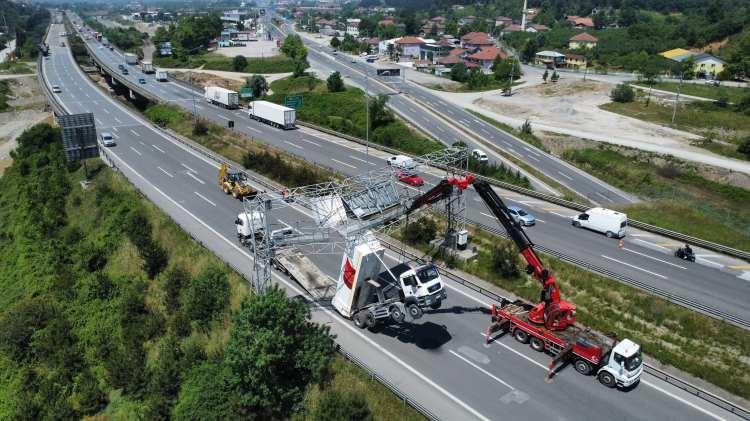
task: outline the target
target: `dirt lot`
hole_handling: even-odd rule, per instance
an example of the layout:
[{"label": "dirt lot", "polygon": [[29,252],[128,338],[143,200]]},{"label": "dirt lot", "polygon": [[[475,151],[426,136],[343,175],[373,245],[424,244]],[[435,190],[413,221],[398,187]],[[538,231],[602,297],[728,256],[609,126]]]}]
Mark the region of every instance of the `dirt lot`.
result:
[{"label": "dirt lot", "polygon": [[0,114],[0,174],[11,164],[10,151],[16,147],[15,139],[27,128],[46,120],[51,121],[51,116],[49,112],[44,110],[46,103],[35,76],[14,79],[9,82],[14,97],[8,102],[13,110]]},{"label": "dirt lot", "polygon": [[[248,73],[243,73],[208,70],[193,70],[192,75],[193,81],[200,86],[218,86],[237,91],[245,84],[247,78],[254,74]],[[188,81],[189,75],[186,69],[177,69],[169,71],[174,77],[181,80]],[[263,75],[269,84],[274,81],[283,78],[288,77],[292,73],[282,73],[278,74],[271,74]]]}]

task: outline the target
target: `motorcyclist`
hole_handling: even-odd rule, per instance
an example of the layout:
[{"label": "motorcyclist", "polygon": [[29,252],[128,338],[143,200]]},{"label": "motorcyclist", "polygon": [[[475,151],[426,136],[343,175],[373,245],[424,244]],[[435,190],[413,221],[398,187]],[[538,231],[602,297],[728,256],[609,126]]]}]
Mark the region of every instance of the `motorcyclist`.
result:
[{"label": "motorcyclist", "polygon": [[687,256],[691,256],[693,255],[693,251],[689,245],[689,244],[686,243],[683,250],[685,255]]}]

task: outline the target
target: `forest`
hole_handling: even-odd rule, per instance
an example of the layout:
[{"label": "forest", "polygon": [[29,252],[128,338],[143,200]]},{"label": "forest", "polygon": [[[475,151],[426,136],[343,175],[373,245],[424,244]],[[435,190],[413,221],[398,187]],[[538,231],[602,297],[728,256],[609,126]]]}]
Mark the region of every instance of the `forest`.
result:
[{"label": "forest", "polygon": [[17,43],[17,48],[16,53],[18,57],[26,60],[36,58],[38,54],[38,44],[42,39],[50,20],[50,13],[44,8],[33,4],[25,5],[20,3],[4,0],[0,0],[0,8],[4,21],[0,25],[7,25],[8,30],[4,35],[0,33],[0,49],[4,48],[7,41],[16,37]]}]

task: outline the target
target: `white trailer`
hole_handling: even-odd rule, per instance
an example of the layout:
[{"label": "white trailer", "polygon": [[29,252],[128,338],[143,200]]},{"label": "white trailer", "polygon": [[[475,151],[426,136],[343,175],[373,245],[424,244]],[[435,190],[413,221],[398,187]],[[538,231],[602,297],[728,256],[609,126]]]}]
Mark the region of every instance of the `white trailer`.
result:
[{"label": "white trailer", "polygon": [[239,93],[221,87],[211,86],[206,86],[204,96],[207,101],[213,104],[230,109],[235,109],[239,107]]},{"label": "white trailer", "polygon": [[102,37],[101,40],[102,45],[107,46],[109,45],[109,42],[107,38],[106,37]]},{"label": "white trailer", "polygon": [[141,71],[146,74],[150,74],[155,72],[153,64],[149,61],[142,61],[141,66]]},{"label": "white trailer", "polygon": [[161,70],[156,70],[155,74],[155,78],[157,81],[164,82],[168,81],[168,75],[167,71]]},{"label": "white trailer", "polygon": [[137,56],[135,54],[131,53],[126,53],[125,52],[124,57],[126,64],[130,65],[134,65],[137,64],[138,60]]},{"label": "white trailer", "polygon": [[296,110],[292,108],[287,107],[267,101],[252,101],[249,105],[246,111],[249,116],[254,119],[279,128],[286,129],[291,129],[295,127],[296,115]]}]

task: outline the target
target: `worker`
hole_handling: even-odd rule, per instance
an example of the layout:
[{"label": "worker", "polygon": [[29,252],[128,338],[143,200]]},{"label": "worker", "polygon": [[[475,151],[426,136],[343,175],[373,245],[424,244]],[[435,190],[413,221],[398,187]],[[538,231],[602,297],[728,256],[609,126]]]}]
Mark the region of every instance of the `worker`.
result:
[{"label": "worker", "polygon": [[282,197],[285,202],[288,202],[289,200],[289,190],[286,188],[285,187],[282,191]]}]

